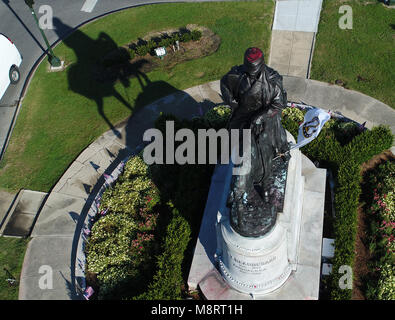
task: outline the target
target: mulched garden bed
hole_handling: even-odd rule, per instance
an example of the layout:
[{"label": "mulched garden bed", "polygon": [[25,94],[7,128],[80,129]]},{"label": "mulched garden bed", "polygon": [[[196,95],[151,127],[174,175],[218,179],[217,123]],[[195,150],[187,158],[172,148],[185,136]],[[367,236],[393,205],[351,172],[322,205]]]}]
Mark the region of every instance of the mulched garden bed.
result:
[{"label": "mulched garden bed", "polygon": [[[133,43],[121,47],[108,53],[96,67],[94,74],[95,79],[101,82],[113,82],[119,79],[120,80],[135,77],[140,77],[149,72],[159,68],[164,68],[169,70],[178,64],[187,61],[211,55],[217,51],[220,45],[221,41],[220,37],[212,32],[211,30],[205,27],[190,24],[186,26],[187,31],[197,30],[201,31],[202,35],[198,41],[179,42],[179,50],[172,46],[166,48],[167,54],[161,59],[152,53],[130,59],[130,47]],[[159,32],[153,32],[135,42],[142,41],[146,41],[152,38],[163,36],[165,34],[169,35],[179,30],[177,29],[170,29]],[[106,62],[111,61],[117,61],[121,62],[110,63],[110,67]]]}]

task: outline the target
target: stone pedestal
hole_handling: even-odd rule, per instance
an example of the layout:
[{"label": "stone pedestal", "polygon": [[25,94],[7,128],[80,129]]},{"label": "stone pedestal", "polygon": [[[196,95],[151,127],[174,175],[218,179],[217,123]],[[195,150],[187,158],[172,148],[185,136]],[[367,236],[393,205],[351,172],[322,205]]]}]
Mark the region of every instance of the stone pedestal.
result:
[{"label": "stone pedestal", "polygon": [[[326,170],[318,168],[298,150],[292,150],[288,170],[283,211],[278,214],[275,226],[269,233],[257,238],[242,237],[233,230],[229,223],[229,210],[226,206],[232,172],[231,166],[217,165],[212,181],[188,280],[189,290],[195,290],[199,287],[206,299],[226,300],[231,299],[318,299],[321,262],[322,235],[325,192]],[[292,136],[287,132],[289,141],[294,142]]]},{"label": "stone pedestal", "polygon": [[[229,210],[223,202],[217,216],[216,230],[217,234],[217,245],[216,256],[218,265],[217,267],[221,274],[231,287],[241,292],[254,295],[268,293],[280,287],[290,275],[292,270],[296,270],[297,260],[297,254],[296,250],[299,240],[301,213],[302,209],[304,180],[301,173],[301,152],[295,148],[291,153],[291,158],[289,162],[284,201],[283,212],[278,214],[275,226],[269,233],[259,237],[244,237],[235,232],[230,225],[229,216]],[[294,142],[293,138],[288,132],[288,140]]]},{"label": "stone pedestal", "polygon": [[221,222],[218,229],[222,238],[220,244],[221,248],[218,253],[218,268],[224,278],[232,287],[241,292],[249,294],[263,294],[274,290],[282,285],[287,279],[291,273],[292,267],[287,258],[287,243],[286,230],[278,223],[271,232],[263,237],[257,238],[248,238],[240,236],[233,230],[229,224],[229,219]]}]

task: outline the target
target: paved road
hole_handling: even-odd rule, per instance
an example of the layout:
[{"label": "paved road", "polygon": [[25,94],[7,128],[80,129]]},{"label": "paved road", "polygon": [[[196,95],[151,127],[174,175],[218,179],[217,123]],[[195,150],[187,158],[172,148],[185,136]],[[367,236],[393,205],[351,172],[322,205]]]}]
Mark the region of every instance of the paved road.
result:
[{"label": "paved road", "polygon": [[[35,64],[44,53],[45,44],[32,16],[29,9],[25,4],[23,0],[0,0],[0,32],[12,39],[24,58],[20,68],[21,74],[21,81],[15,86],[10,86],[5,94],[0,101],[0,159],[5,151],[4,146],[11,133],[10,129],[16,115],[18,101],[20,100],[23,89],[30,72]],[[196,0],[96,0],[35,0],[35,6],[36,12],[40,18],[39,10],[41,5],[50,5],[53,10],[53,16],[59,18],[69,27],[61,31],[60,39],[66,36],[72,29],[89,20],[107,13],[129,7],[134,6],[151,3],[172,2],[196,2]],[[59,40],[59,36],[52,30],[44,30],[51,45]]]}]

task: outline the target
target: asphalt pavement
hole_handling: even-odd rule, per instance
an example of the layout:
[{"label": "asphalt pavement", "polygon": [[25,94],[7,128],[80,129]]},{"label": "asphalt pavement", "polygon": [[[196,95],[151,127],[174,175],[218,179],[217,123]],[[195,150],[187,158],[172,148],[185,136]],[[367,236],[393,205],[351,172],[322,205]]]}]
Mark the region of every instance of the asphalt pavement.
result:
[{"label": "asphalt pavement", "polygon": [[[45,53],[46,46],[29,8],[27,6],[23,0],[0,0],[0,32],[9,37],[16,45],[23,57],[23,61],[20,67],[21,79],[17,85],[10,85],[3,97],[0,100],[0,159],[2,158],[12,132],[13,124],[15,123],[21,101],[30,76],[37,65]],[[66,36],[76,28],[88,21],[109,13],[130,7],[147,4],[170,2],[198,2],[195,0],[155,0],[151,1],[143,0],[53,0],[35,0],[34,7],[39,18],[43,16],[44,10],[40,12],[40,8],[45,9],[45,5],[50,6],[52,10],[53,16],[59,18],[67,26],[57,34],[54,30],[46,29],[45,32],[51,46]]]}]

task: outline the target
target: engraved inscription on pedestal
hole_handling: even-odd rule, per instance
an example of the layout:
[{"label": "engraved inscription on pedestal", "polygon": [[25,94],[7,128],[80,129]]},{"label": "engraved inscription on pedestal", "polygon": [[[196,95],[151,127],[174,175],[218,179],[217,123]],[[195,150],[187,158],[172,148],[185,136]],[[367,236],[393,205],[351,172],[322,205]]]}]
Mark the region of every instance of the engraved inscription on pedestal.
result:
[{"label": "engraved inscription on pedestal", "polygon": [[259,238],[245,237],[239,235],[233,231],[228,219],[226,218],[221,221],[222,249],[218,254],[218,264],[220,272],[224,277],[233,287],[242,292],[256,294],[260,294],[267,293],[274,290],[283,284],[286,280],[291,272],[291,266],[288,261],[287,256],[287,251],[286,230],[279,224],[268,234]]},{"label": "engraved inscription on pedestal", "polygon": [[273,256],[268,259],[264,259],[263,261],[259,261],[258,259],[255,261],[251,259],[253,261],[239,260],[244,258],[236,255],[233,255],[229,254],[230,261],[230,265],[236,270],[241,273],[250,274],[261,274],[261,273],[266,271],[267,269],[267,265],[275,261],[277,257]]}]

